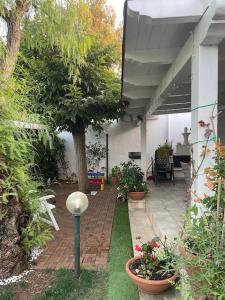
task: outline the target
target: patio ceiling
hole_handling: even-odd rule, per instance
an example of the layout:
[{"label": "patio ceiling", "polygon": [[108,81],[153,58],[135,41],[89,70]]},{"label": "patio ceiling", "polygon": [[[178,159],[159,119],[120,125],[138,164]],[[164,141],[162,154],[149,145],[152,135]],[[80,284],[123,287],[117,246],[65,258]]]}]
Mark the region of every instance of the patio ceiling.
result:
[{"label": "patio ceiling", "polygon": [[[196,39],[202,43],[209,44],[213,42],[218,44],[223,41],[225,29],[225,1],[221,0],[150,0],[127,0],[125,3],[124,15],[125,21],[124,34],[123,77],[122,98],[129,101],[130,104],[127,110],[127,115],[132,120],[140,116],[147,114],[151,115],[187,112],[191,111],[191,60],[192,52]],[[219,52],[220,67],[219,70],[219,96],[225,96],[225,42],[220,45]]]}]

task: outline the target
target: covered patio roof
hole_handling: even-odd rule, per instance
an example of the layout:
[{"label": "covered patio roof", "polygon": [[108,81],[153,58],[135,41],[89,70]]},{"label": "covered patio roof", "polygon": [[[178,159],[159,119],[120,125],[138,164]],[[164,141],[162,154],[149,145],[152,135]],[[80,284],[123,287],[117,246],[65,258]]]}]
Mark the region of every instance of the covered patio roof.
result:
[{"label": "covered patio roof", "polygon": [[129,0],[125,1],[124,16],[125,21],[124,32],[123,77],[122,98],[129,101],[130,105],[127,109],[127,113],[128,119],[134,119],[144,115],[152,115],[178,113],[191,111],[191,93],[192,59],[194,52],[195,44],[208,45],[219,45],[219,98],[224,97],[225,93],[225,42],[223,41],[225,36],[225,1],[221,0]]}]

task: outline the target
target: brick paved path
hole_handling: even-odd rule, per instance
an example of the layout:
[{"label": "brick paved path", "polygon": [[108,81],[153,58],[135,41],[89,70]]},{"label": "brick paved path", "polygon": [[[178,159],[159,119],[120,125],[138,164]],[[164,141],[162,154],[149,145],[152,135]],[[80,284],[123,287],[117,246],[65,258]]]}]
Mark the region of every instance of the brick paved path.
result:
[{"label": "brick paved path", "polygon": [[[87,210],[81,217],[81,262],[83,267],[87,268],[94,267],[98,269],[105,269],[107,265],[110,243],[116,197],[117,193],[115,188],[110,187],[106,187],[104,192],[99,191],[96,196],[88,196],[89,200],[89,206]],[[67,210],[65,204],[68,195],[76,190],[75,186],[70,184],[63,184],[54,188],[57,194],[56,199],[56,217],[60,228],[59,232],[53,231],[54,239],[48,242],[48,244],[41,256],[37,260],[35,268],[42,269],[73,268],[73,219],[71,215]]]}]

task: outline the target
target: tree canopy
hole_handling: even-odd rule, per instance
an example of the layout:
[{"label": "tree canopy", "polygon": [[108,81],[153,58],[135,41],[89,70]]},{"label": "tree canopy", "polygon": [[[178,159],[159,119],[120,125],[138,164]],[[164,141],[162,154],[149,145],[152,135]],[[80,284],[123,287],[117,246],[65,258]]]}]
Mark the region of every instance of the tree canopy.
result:
[{"label": "tree canopy", "polygon": [[74,65],[83,63],[83,58],[91,44],[91,39],[86,20],[89,18],[89,7],[85,0],[79,0],[73,1],[67,0],[60,2],[53,0],[0,0],[0,21],[5,22],[7,28],[6,43],[2,40],[1,44],[0,59],[0,71],[2,71],[2,76],[7,79],[12,75],[16,64],[18,51],[19,53],[22,38],[27,47],[32,49],[36,48],[40,49],[47,46],[57,48],[61,55],[66,60],[73,60]]},{"label": "tree canopy", "polygon": [[[50,111],[56,126],[63,130],[67,130],[71,132],[79,131],[80,127],[86,127],[91,125],[96,129],[100,130],[105,120],[119,118],[125,104],[120,102],[120,80],[118,72],[120,65],[120,56],[121,42],[120,35],[117,28],[115,28],[115,16],[111,10],[107,8],[105,0],[89,0],[87,6],[81,7],[79,14],[89,16],[86,26],[87,33],[91,35],[91,45],[87,50],[86,56],[83,56],[83,62],[78,64],[74,63],[74,55],[70,58],[66,53],[66,61],[64,54],[57,45],[51,47],[47,41],[49,35],[38,29],[40,15],[38,13],[33,20],[28,21],[25,26],[25,31],[21,57],[17,69],[17,74],[30,78],[30,83],[36,87],[30,99],[33,99],[39,113],[47,115]],[[29,35],[36,30],[39,42],[37,46],[29,47],[27,41]]]},{"label": "tree canopy", "polygon": [[[80,6],[79,15],[82,21],[86,21],[85,27],[87,36],[90,36],[91,43],[85,50],[86,54],[77,62],[75,53],[71,55],[66,52],[62,51],[61,44],[53,43],[52,46],[47,39],[49,34],[39,29],[39,19],[42,11],[31,19],[24,23],[24,36],[20,59],[17,68],[16,73],[19,78],[27,78],[34,88],[31,92],[29,96],[33,101],[36,108],[36,112],[48,117],[52,126],[61,130],[67,130],[73,134],[76,152],[77,164],[78,167],[77,172],[80,191],[87,191],[87,167],[85,151],[85,129],[90,125],[96,130],[101,130],[103,125],[106,120],[111,120],[118,119],[123,113],[126,103],[120,101],[120,77],[119,77],[121,41],[120,31],[115,26],[115,16],[103,0],[91,0],[85,2],[85,7]],[[28,40],[32,40],[32,34],[38,36],[38,44],[29,46]],[[75,18],[71,24],[75,24],[78,22]],[[90,16],[85,19],[84,16]]]}]

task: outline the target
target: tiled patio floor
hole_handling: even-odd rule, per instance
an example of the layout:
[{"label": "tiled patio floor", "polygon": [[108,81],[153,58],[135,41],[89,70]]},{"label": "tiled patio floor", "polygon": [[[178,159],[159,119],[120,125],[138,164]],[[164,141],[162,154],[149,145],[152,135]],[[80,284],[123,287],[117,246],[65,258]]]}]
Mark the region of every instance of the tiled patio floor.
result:
[{"label": "tiled patio floor", "polygon": [[[162,239],[165,235],[171,240],[179,234],[179,230],[183,223],[183,218],[185,211],[186,203],[184,202],[185,196],[185,187],[184,180],[178,178],[174,187],[171,183],[165,182],[160,183],[156,186],[150,183],[150,193],[146,196],[144,201],[138,203],[134,201],[129,200],[129,214],[132,238],[134,251],[134,255],[139,255],[139,253],[135,251],[135,246],[137,243],[136,237],[141,236],[143,241],[147,241],[156,236],[160,236]],[[140,300],[165,300],[163,299],[172,300],[181,297],[180,292],[172,288],[161,295],[148,295],[141,291],[140,292]]]},{"label": "tiled patio floor", "polygon": [[157,185],[151,184],[150,187],[150,192],[146,199],[146,211],[149,218],[153,226],[155,233],[163,238],[166,235],[168,239],[173,240],[173,238],[177,236],[183,223],[184,219],[185,212],[187,205],[185,201],[185,182],[181,179],[177,179],[175,185],[173,185],[169,182],[161,182]]},{"label": "tiled patio floor", "polygon": [[[105,269],[107,265],[108,256],[111,238],[111,233],[113,222],[115,204],[117,191],[114,188],[106,187],[104,192],[99,191],[96,196],[88,196],[89,200],[89,206],[87,210],[81,218],[81,263],[84,268],[90,268]],[[73,219],[71,215],[67,210],[65,204],[68,195],[76,190],[76,186],[69,184],[63,184],[55,187],[54,189],[57,193],[56,200],[56,213],[55,215],[60,228],[59,232],[53,230],[54,238],[48,244],[41,256],[37,260],[35,268],[40,269],[74,268],[73,257]]]}]

